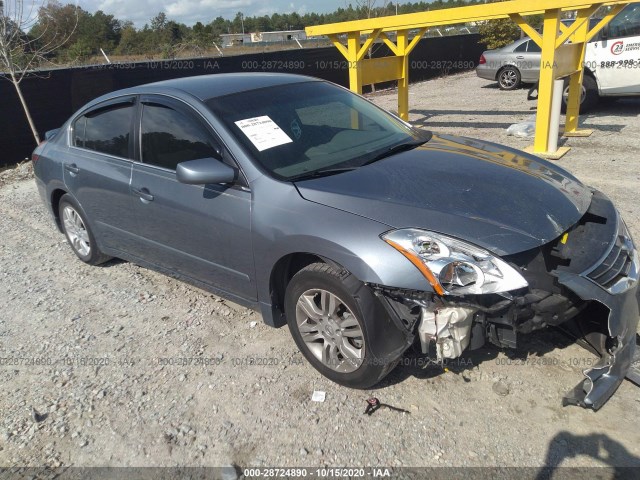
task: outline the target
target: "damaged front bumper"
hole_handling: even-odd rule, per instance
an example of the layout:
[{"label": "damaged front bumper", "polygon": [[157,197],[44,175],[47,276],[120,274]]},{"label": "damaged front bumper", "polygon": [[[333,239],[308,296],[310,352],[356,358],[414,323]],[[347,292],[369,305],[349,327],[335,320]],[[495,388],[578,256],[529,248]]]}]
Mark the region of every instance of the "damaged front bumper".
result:
[{"label": "damaged front bumper", "polygon": [[598,331],[597,325],[588,318],[582,320],[580,327],[588,346],[599,354],[601,358],[593,368],[583,371],[585,378],[578,386],[564,398],[564,405],[573,404],[597,410],[611,397],[625,377],[640,386],[640,353],[636,348],[636,343],[639,313],[638,282],[640,267],[640,259],[623,224],[621,222],[620,234],[608,256],[625,257],[625,274],[608,287],[599,284],[588,274],[581,275],[565,272],[558,272],[558,281],[580,297],[583,301],[598,302],[608,310],[607,327],[606,332]]},{"label": "damaged front bumper", "polygon": [[563,398],[563,405],[577,405],[597,411],[611,397],[625,377],[640,386],[640,349],[636,349],[639,309],[638,286],[640,274],[640,258],[625,224],[609,199],[599,192],[594,192],[592,204],[584,218],[559,239],[535,251],[525,252],[507,259],[512,265],[519,265],[523,274],[528,276],[529,288],[508,294],[459,297],[440,297],[434,294],[371,285],[397,327],[404,331],[408,346],[418,338],[424,354],[428,353],[440,360],[458,358],[464,350],[474,350],[489,342],[502,347],[516,348],[518,336],[549,326],[557,326],[581,339],[581,344],[600,356],[596,365],[583,372],[585,378]]}]

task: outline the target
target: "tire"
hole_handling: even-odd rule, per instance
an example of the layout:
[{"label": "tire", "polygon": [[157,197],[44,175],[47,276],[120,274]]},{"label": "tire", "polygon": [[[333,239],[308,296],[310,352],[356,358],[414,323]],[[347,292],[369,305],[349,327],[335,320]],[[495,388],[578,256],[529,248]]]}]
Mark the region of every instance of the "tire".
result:
[{"label": "tire", "polygon": [[[586,113],[594,109],[598,104],[600,99],[599,96],[597,84],[594,78],[588,75],[584,75],[583,78],[581,98],[580,111],[582,113]],[[564,82],[564,86],[561,111],[566,114],[566,103],[568,95],[569,84],[569,80],[567,77]]]},{"label": "tire", "polygon": [[394,368],[406,348],[401,333],[388,318],[386,312],[369,288],[349,273],[323,263],[314,263],[300,270],[290,281],[285,291],[285,312],[290,332],[299,349],[312,366],[323,375],[338,384],[352,388],[367,388],[377,383]]},{"label": "tire", "polygon": [[59,207],[59,213],[60,223],[70,246],[78,258],[89,265],[98,265],[105,262],[111,258],[100,251],[88,223],[85,215],[82,209],[71,195],[65,193],[60,200]]},{"label": "tire", "polygon": [[497,79],[499,86],[501,90],[514,90],[520,87],[521,83],[521,75],[518,69],[512,66],[507,66],[498,72]]}]

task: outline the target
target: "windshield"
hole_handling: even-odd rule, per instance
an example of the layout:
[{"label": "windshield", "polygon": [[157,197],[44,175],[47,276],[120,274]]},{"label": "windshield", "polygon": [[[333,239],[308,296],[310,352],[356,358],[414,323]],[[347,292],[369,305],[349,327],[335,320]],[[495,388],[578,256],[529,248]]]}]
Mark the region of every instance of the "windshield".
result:
[{"label": "windshield", "polygon": [[297,180],[323,173],[330,174],[358,167],[384,157],[385,153],[398,150],[402,146],[415,146],[428,140],[427,133],[416,130],[357,95],[327,82],[311,81],[265,88],[214,98],[206,102],[210,109],[217,115],[264,169],[277,178],[287,180]]}]

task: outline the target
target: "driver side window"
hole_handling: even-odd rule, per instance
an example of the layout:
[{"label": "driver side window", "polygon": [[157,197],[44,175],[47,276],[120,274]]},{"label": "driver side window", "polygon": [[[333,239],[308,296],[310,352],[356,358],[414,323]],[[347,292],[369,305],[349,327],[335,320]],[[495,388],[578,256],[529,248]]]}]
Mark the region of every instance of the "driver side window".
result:
[{"label": "driver side window", "polygon": [[186,161],[204,158],[216,157],[219,149],[215,144],[209,132],[200,124],[193,119],[171,108],[155,104],[144,104],[141,123],[141,146],[142,162],[171,170],[175,170],[179,163]]}]

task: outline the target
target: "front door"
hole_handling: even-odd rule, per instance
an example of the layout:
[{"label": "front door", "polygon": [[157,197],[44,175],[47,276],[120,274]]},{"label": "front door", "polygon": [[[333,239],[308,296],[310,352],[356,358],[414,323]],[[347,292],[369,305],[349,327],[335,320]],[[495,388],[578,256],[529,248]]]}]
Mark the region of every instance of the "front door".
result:
[{"label": "front door", "polygon": [[204,120],[184,104],[158,97],[143,97],[141,103],[140,137],[140,162],[133,166],[131,187],[134,209],[137,219],[140,249],[134,254],[149,262],[210,285],[225,292],[247,299],[255,299],[254,266],[250,232],[251,191],[240,185],[190,185],[179,183],[175,174],[176,166],[183,161],[206,158],[216,161],[213,157],[222,154],[227,162],[233,162]]}]

